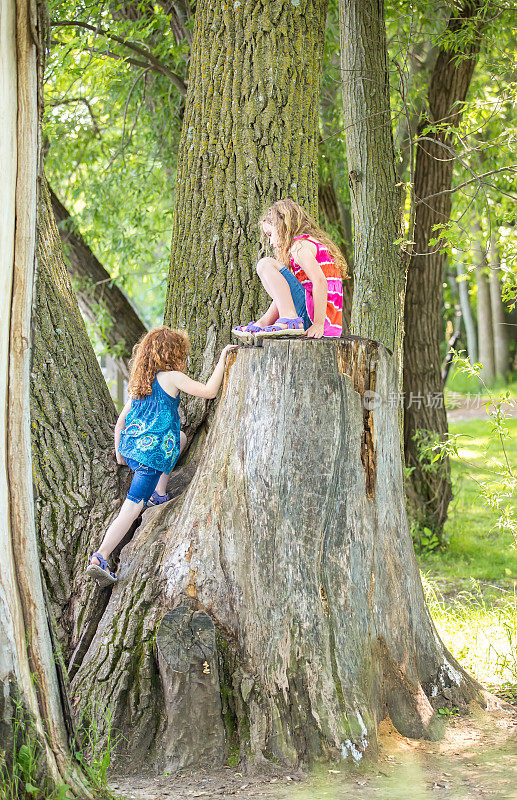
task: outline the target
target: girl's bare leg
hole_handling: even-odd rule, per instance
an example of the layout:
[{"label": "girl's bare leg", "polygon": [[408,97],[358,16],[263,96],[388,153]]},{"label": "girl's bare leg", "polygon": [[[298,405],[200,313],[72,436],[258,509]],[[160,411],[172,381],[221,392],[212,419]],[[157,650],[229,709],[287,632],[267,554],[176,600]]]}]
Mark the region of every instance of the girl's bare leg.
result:
[{"label": "girl's bare leg", "polygon": [[[159,495],[162,496],[166,494],[168,481],[171,473],[161,473],[155,492]],[[187,443],[187,439],[186,434],[182,431],[180,431],[180,457],[183,452],[185,448]]]},{"label": "girl's bare leg", "polygon": [[259,320],[256,321],[256,324],[261,327],[265,327],[274,323],[275,323],[279,316],[278,310],[275,301],[273,301],[269,307]]},{"label": "girl's bare leg", "polygon": [[160,476],[155,492],[159,495],[162,496],[166,494],[168,480],[169,480],[170,473],[162,473]]},{"label": "girl's bare leg", "polygon": [[[137,503],[127,498],[122,505],[118,515],[109,526],[98,551],[106,560],[128,531],[143,509],[143,500]],[[93,558],[92,563],[100,564],[98,558]]]},{"label": "girl's bare leg", "polygon": [[291,319],[296,318],[297,315],[290,291],[289,285],[279,271],[284,266],[278,261],[270,257],[266,257],[259,260],[257,264],[257,272],[265,289],[274,302],[278,312],[278,317],[283,317]]}]

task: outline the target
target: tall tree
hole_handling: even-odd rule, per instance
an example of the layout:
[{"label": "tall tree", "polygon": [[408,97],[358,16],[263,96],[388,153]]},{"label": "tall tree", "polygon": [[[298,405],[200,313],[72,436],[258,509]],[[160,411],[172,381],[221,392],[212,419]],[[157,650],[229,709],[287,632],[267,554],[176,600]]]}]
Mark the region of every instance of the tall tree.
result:
[{"label": "tall tree", "polygon": [[508,328],[506,324],[504,305],[502,300],[500,255],[496,235],[493,230],[490,239],[490,268],[489,277],[492,319],[492,325],[494,340],[494,360],[495,372],[498,377],[506,381],[509,373],[509,343]]},{"label": "tall tree", "polygon": [[492,320],[491,294],[488,273],[489,268],[482,240],[482,229],[480,223],[476,221],[473,225],[473,240],[472,244],[477,288],[477,316],[479,351],[479,361],[482,366],[480,375],[487,385],[493,385],[495,375],[494,340]]},{"label": "tall tree", "polygon": [[34,348],[31,372],[31,424],[34,484],[36,493],[36,517],[43,571],[64,654],[69,658],[105,606],[110,592],[99,597],[90,583],[84,581],[83,572],[87,556],[95,549],[104,528],[118,508],[125,483],[125,471],[116,465],[113,447],[113,428],[116,416],[114,406],[87,334],[63,256],[61,242],[52,211],[48,186],[43,182],[41,187],[38,220],[38,270],[34,309]]},{"label": "tall tree", "polygon": [[[404,322],[405,329],[403,386],[404,396],[404,447],[406,466],[412,468],[408,483],[408,495],[414,516],[421,524],[431,528],[441,540],[451,494],[450,467],[447,457],[437,463],[430,470],[428,460],[420,458],[418,430],[429,431],[426,436],[442,439],[448,430],[442,391],[440,346],[443,338],[442,321],[442,287],[444,272],[445,254],[435,226],[447,226],[451,211],[451,189],[455,157],[452,134],[459,124],[480,46],[483,21],[478,15],[485,4],[476,0],[468,0],[451,13],[444,36],[444,42],[437,56],[430,80],[427,98],[427,108],[419,123],[414,180],[415,216],[413,253],[408,268]],[[452,43],[461,40],[461,57]],[[429,246],[433,236],[437,244]]]},{"label": "tall tree", "polygon": [[464,322],[467,339],[467,350],[469,359],[472,364],[478,362],[477,335],[475,323],[473,319],[469,296],[468,285],[468,277],[461,264],[458,261],[456,266],[458,290],[460,301],[462,316]]},{"label": "tall tree", "polygon": [[[92,797],[70,757],[68,742],[70,717],[67,712],[66,694],[53,653],[49,621],[39,564],[35,524],[30,450],[29,391],[31,351],[31,312],[36,250],[36,215],[38,174],[40,159],[41,74],[46,33],[42,6],[25,0],[3,2],[0,18],[0,64],[3,78],[0,84],[0,107],[3,123],[0,152],[5,169],[0,196],[2,223],[0,256],[3,290],[0,294],[2,336],[2,351],[0,385],[2,399],[0,465],[0,626],[2,701],[0,729],[0,748],[7,762],[7,769],[13,769],[20,752],[13,752],[15,729],[19,740],[31,742],[36,764],[30,777],[38,780],[40,787],[67,782],[76,797]],[[20,796],[24,788],[18,781],[14,789]]]},{"label": "tall tree", "polygon": [[[328,756],[360,761],[365,752],[376,752],[378,723],[387,713],[403,735],[428,736],[436,733],[436,709],[453,702],[463,707],[471,698],[483,699],[480,690],[442,646],[426,608],[404,506],[397,407],[385,402],[371,405],[371,392],[385,400],[398,386],[401,362],[381,343],[357,335],[341,341],[267,341],[262,348],[242,348],[229,359],[221,395],[194,479],[178,501],[150,511],[131,545],[123,553],[119,582],[73,685],[81,707],[93,693],[112,707],[114,724],[123,731],[126,763],[150,762],[160,768],[175,769],[194,763],[222,763],[232,745],[243,759],[297,764]],[[385,231],[377,225],[367,243],[391,261],[376,261],[372,277],[363,266],[356,287],[360,299],[378,292],[369,331],[399,350],[403,311],[401,253],[396,250],[394,224],[388,213],[401,199],[396,180],[387,88],[386,49],[382,4],[370,0],[352,0],[343,4],[344,44],[352,43],[353,53],[345,52],[345,65],[350,65],[351,97],[360,96],[363,82],[371,84],[380,120],[367,113],[363,147],[384,148],[384,162],[370,200],[362,193],[357,215],[370,217],[376,202]],[[222,64],[231,60],[236,51],[232,40],[218,53]],[[190,169],[197,175],[207,156],[203,149]],[[209,106],[211,84],[205,95],[190,100]],[[212,51],[207,46],[201,65],[211,64]],[[367,320],[357,312],[359,333]],[[186,120],[193,115],[187,98]],[[355,164],[357,183],[364,179]],[[261,55],[261,36],[254,39]],[[368,48],[354,46],[367,40]]]},{"label": "tall tree", "polygon": [[[254,268],[259,246],[258,218],[262,210],[281,196],[291,196],[316,215],[318,191],[317,157],[319,94],[326,0],[270,0],[258,4],[252,0],[235,3],[231,10],[211,0],[204,0],[196,5],[196,21],[192,47],[187,101],[178,156],[170,272],[165,314],[165,323],[189,329],[192,344],[191,370],[202,379],[210,373],[218,347],[228,339],[232,325],[255,318],[263,300]],[[190,421],[199,422],[205,410],[198,403]]]},{"label": "tall tree", "polygon": [[383,6],[366,0],[340,0],[341,35],[341,55],[345,136],[354,229],[354,291],[351,320],[351,333],[384,343],[392,353],[396,353],[400,368],[405,280],[405,265],[400,244],[402,229],[402,195],[396,172],[390,109],[388,61]]}]

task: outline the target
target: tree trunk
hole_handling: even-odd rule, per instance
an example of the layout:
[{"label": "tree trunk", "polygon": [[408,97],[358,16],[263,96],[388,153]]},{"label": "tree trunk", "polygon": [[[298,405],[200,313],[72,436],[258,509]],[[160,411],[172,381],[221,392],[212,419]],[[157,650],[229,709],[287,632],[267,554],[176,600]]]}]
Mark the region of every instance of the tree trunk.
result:
[{"label": "tree trunk", "polygon": [[509,342],[508,329],[505,323],[505,315],[504,306],[501,295],[501,277],[500,258],[495,235],[493,232],[490,241],[490,273],[489,277],[494,347],[494,363],[496,376],[507,382],[509,373]]},{"label": "tree trunk", "polygon": [[116,357],[124,376],[129,379],[128,363],[133,347],[146,332],[146,328],[124,294],[113,283],[112,278],[100,263],[76,229],[73,221],[68,212],[50,188],[52,210],[58,226],[69,272],[74,279],[75,288],[81,311],[92,324],[98,326],[98,311],[100,306],[107,314],[108,322],[100,334]]},{"label": "tree trunk", "polygon": [[405,272],[399,240],[402,234],[402,199],[397,180],[390,110],[388,64],[383,3],[372,0],[340,0],[341,56],[343,83],[344,122],[354,233],[354,291],[351,320],[351,333],[381,342],[399,358],[402,335]]},{"label": "tree trunk", "polygon": [[[445,256],[439,245],[429,246],[429,240],[440,236],[433,226],[448,224],[451,211],[451,188],[454,164],[451,131],[460,123],[463,104],[469,87],[480,46],[482,23],[478,19],[476,32],[462,50],[461,60],[453,47],[439,51],[429,86],[427,115],[420,121],[419,134],[430,124],[441,123],[439,130],[427,132],[425,140],[417,139],[414,192],[415,204],[414,250],[409,266],[406,291],[403,389],[404,393],[404,446],[406,466],[412,468],[408,484],[408,496],[414,517],[420,525],[430,528],[441,541],[451,495],[450,466],[448,458],[436,463],[436,469],[429,469],[429,462],[420,460],[417,439],[421,430],[428,431],[424,436],[442,440],[448,431],[441,376],[441,359],[440,346],[443,339],[442,296]],[[471,28],[481,3],[468,0],[458,12],[449,19],[447,30],[451,36]]]},{"label": "tree trunk", "polygon": [[459,294],[462,315],[465,326],[467,341],[467,346],[468,356],[471,364],[476,363],[478,359],[477,340],[477,335],[475,323],[473,318],[468,289],[468,278],[461,280],[458,279],[464,274],[464,270],[461,264],[457,261],[456,265],[458,290]]},{"label": "tree trunk", "polygon": [[125,484],[126,470],[117,467],[114,456],[113,433],[115,410],[85,328],[65,264],[47,185],[41,185],[38,222],[38,275],[34,311],[34,350],[31,377],[31,421],[34,485],[36,496],[36,516],[43,571],[58,629],[59,640],[68,659],[92,622],[104,609],[110,592],[98,595],[92,582],[84,582],[85,559],[98,545],[103,529],[118,509]]},{"label": "tree trunk", "polygon": [[[192,340],[190,371],[203,380],[210,374],[220,345],[228,340],[233,325],[256,318],[266,298],[254,269],[259,247],[258,217],[269,204],[281,197],[290,196],[317,215],[318,174],[317,169],[318,105],[326,6],[326,0],[267,0],[259,5],[251,0],[243,0],[230,8],[210,0],[197,2],[186,108],[178,156],[170,273],[165,314],[165,323],[188,329]],[[196,426],[204,416],[206,402],[186,403],[187,425]]]},{"label": "tree trunk", "polygon": [[477,289],[477,318],[478,328],[479,358],[482,368],[479,374],[483,381],[490,386],[494,383],[495,375],[494,344],[494,338],[492,321],[491,295],[488,274],[487,276],[488,266],[481,238],[482,232],[480,223],[473,223],[473,240],[472,244],[474,255]]},{"label": "tree trunk", "polygon": [[[95,694],[101,708],[111,707],[114,726],[124,734],[122,755],[125,769],[148,765],[170,771],[192,765],[224,763],[230,747],[246,760],[309,764],[322,757],[356,761],[377,748],[377,725],[387,714],[403,736],[422,737],[437,735],[435,710],[442,706],[463,708],[473,698],[481,699],[480,688],[468,677],[441,644],[427,611],[405,513],[397,409],[388,399],[397,384],[397,362],[377,343],[348,336],[340,341],[267,341],[262,348],[241,348],[230,358],[220,399],[200,463],[192,483],[176,503],[147,511],[138,534],[123,552],[119,576],[104,617],[74,683],[79,709]],[[100,716],[96,723],[105,734],[105,722]]]},{"label": "tree trunk", "polygon": [[[42,790],[66,779],[75,796],[91,797],[70,759],[65,698],[54,658],[39,564],[34,515],[30,450],[29,395],[32,290],[35,266],[36,203],[40,150],[41,70],[45,33],[43,7],[24,0],[5,0],[0,17],[0,64],[3,78],[0,84],[0,107],[3,127],[0,139],[0,155],[4,169],[0,194],[1,233],[0,262],[2,281],[0,296],[1,357],[0,388],[2,398],[0,466],[0,630],[2,699],[0,706],[0,746],[7,770],[15,771],[19,752],[13,752],[15,728],[18,744],[30,741],[37,763],[30,777]],[[20,780],[14,789],[21,794],[23,790]]]}]

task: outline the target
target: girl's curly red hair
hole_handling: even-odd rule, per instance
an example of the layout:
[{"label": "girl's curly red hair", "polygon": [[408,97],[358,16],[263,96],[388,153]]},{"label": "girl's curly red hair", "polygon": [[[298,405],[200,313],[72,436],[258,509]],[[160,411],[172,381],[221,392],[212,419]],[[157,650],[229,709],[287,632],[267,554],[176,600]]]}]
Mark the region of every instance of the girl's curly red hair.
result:
[{"label": "girl's curly red hair", "polygon": [[133,398],[140,398],[151,394],[152,390],[151,385],[158,371],[184,371],[189,347],[189,340],[186,332],[172,329],[166,326],[150,330],[134,347],[132,353],[130,377],[128,388],[128,395]]}]

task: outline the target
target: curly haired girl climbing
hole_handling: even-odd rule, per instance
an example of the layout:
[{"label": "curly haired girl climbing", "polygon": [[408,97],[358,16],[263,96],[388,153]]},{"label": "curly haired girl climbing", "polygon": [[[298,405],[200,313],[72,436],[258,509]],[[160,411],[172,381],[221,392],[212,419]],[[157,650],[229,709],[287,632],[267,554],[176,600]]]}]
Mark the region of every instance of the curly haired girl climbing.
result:
[{"label": "curly haired girl climbing", "polygon": [[257,262],[257,272],[265,289],[272,299],[271,305],[259,320],[234,328],[233,333],[240,338],[248,339],[252,336],[259,338],[272,335],[305,336],[309,338],[340,337],[342,332],[343,289],[342,280],[347,277],[346,264],[340,250],[300,205],[291,199],[278,200],[264,213],[259,222],[262,232],[273,249],[275,256],[262,258]]},{"label": "curly haired girl climbing", "polygon": [[102,587],[116,582],[116,576],[110,569],[107,559],[138,517],[146,503],[153,497],[155,505],[165,499],[156,493],[157,488],[165,491],[168,475],[178,460],[180,453],[180,423],[179,412],[180,390],[192,395],[204,398],[215,398],[223,379],[226,355],[232,344],[224,348],[212,375],[205,384],[193,380],[184,373],[189,343],[187,333],[163,327],[150,330],[134,348],[128,391],[131,397],[119,416],[115,428],[115,447],[117,462],[129,466],[134,473],[130,489],[118,515],[108,527],[98,552],[94,553],[86,570]]}]

